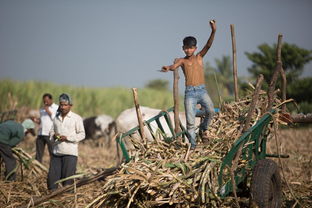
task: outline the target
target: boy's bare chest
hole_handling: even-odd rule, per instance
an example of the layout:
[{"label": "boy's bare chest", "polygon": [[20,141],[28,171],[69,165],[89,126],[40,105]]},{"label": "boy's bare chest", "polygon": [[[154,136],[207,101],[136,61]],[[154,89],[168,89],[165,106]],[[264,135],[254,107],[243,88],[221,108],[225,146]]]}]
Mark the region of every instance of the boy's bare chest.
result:
[{"label": "boy's bare chest", "polygon": [[193,60],[184,60],[183,67],[181,67],[185,70],[193,70],[200,69],[201,66],[202,68],[202,65],[199,60],[195,59],[191,59]]}]

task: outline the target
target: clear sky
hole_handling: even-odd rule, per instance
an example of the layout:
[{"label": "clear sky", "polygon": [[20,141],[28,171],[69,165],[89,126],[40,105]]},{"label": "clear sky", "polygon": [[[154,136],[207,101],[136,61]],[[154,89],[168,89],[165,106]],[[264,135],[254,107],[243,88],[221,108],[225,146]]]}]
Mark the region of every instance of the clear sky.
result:
[{"label": "clear sky", "polygon": [[[311,50],[312,46],[312,11],[312,1],[308,0],[217,0],[123,0],[0,0],[0,79],[7,78],[15,80],[32,80],[45,81],[78,86],[97,87],[142,87],[152,79],[163,79],[172,80],[172,73],[158,73],[161,66],[171,64],[174,58],[184,56],[181,46],[184,36],[193,35],[198,39],[198,46],[200,50],[206,42],[211,32],[208,20],[217,19],[217,30],[214,42],[204,59],[215,66],[215,58],[220,58],[224,55],[231,55],[231,41],[230,24],[235,24],[239,76],[248,76],[247,69],[251,64],[243,52],[255,52],[260,44],[265,43],[271,44],[276,43],[279,32],[283,34],[283,41]],[[305,67],[304,76],[312,76],[312,63]],[[181,75],[182,84],[184,79]]]}]

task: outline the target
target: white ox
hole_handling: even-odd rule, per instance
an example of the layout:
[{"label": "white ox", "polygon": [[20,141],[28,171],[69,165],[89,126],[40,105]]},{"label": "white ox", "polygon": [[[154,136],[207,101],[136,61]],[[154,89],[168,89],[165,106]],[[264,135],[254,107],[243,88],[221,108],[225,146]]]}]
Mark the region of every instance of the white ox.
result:
[{"label": "white ox", "polygon": [[[136,110],[135,108],[133,108],[122,111],[115,121],[116,123],[117,132],[122,133],[124,133],[128,131],[137,126],[138,126],[138,121],[137,117]],[[145,121],[159,114],[162,110],[141,106],[140,105],[140,109],[142,116],[142,120]],[[167,137],[171,137],[173,135],[172,134],[166,121],[164,117],[163,116],[160,118],[160,122],[163,127],[165,133]],[[154,139],[153,138],[149,131],[147,126],[144,126],[144,132],[146,137],[148,141],[152,141]],[[183,126],[186,128],[186,120],[185,113],[180,111],[179,116],[180,120]],[[151,123],[151,127],[154,133],[156,132],[159,127],[158,126],[156,122],[155,121]],[[169,111],[169,115],[174,129],[174,113]],[[200,122],[200,118],[196,118],[196,126],[198,126]],[[138,134],[134,136],[138,138]]]}]

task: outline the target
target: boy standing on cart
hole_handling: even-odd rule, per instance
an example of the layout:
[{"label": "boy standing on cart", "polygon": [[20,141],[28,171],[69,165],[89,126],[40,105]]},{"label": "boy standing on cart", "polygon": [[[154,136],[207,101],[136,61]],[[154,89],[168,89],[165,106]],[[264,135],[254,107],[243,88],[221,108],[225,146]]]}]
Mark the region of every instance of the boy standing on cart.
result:
[{"label": "boy standing on cart", "polygon": [[[197,41],[194,37],[190,36],[183,38],[183,50],[186,56],[182,58],[175,59],[174,64],[167,66],[162,66],[162,72],[174,71],[179,67],[181,67],[183,71],[185,78],[185,92],[184,103],[187,122],[187,128],[189,140],[191,144],[191,149],[194,150],[196,146],[195,121],[195,117],[199,116],[203,117],[200,127],[199,133],[201,134],[203,139],[208,139],[208,126],[211,121],[214,114],[214,109],[212,101],[207,92],[205,85],[203,58],[208,51],[211,46],[214,39],[215,34],[216,30],[216,25],[214,19],[209,23],[212,30],[209,38],[207,42],[203,48],[199,53],[195,54]],[[196,108],[197,103],[201,105],[201,109],[200,110]]]}]

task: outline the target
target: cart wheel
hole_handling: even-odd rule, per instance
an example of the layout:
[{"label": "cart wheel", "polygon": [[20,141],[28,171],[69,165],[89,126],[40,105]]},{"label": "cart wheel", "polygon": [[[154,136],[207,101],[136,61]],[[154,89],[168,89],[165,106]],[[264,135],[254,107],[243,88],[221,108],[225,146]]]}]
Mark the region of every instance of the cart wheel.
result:
[{"label": "cart wheel", "polygon": [[281,180],[278,169],[277,164],[273,161],[268,159],[264,159],[258,161],[255,166],[253,171],[251,189],[251,193],[252,201],[256,203],[260,208],[281,208],[281,192],[282,194],[281,185]]}]

